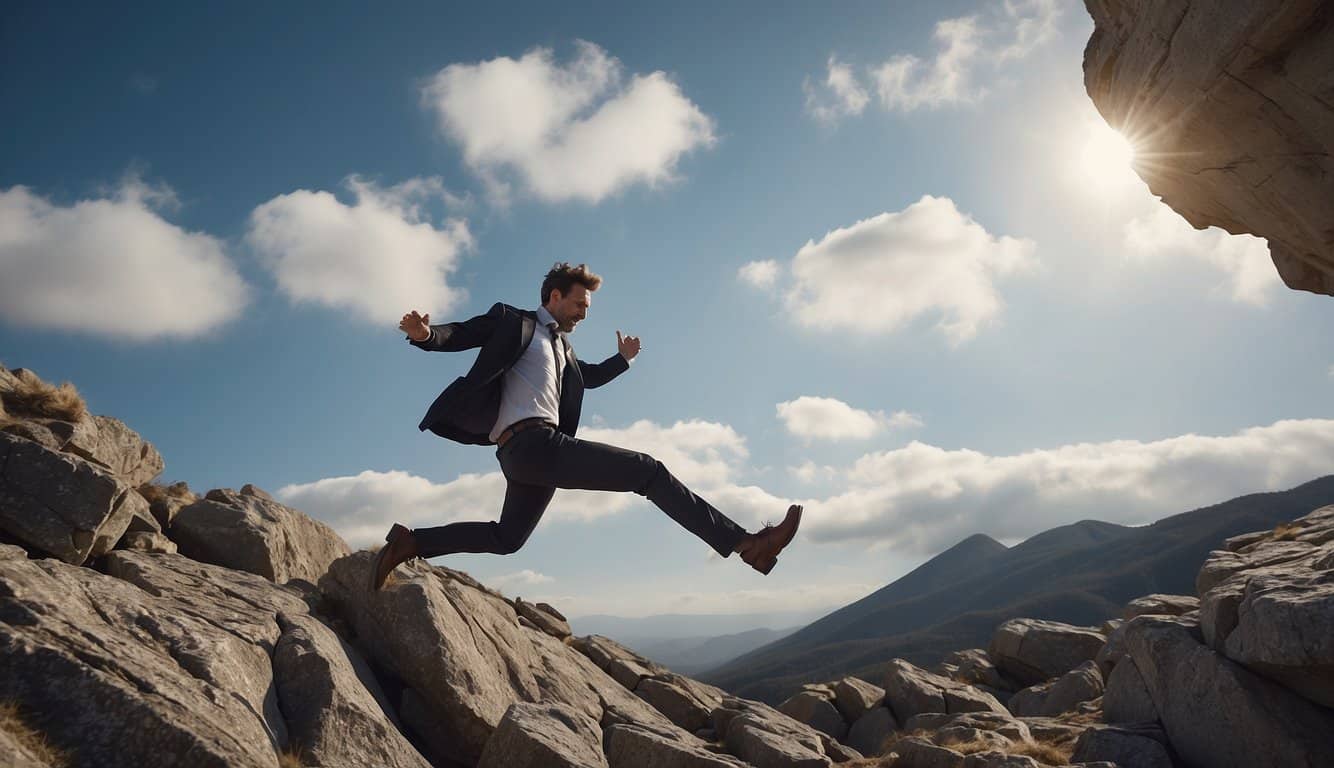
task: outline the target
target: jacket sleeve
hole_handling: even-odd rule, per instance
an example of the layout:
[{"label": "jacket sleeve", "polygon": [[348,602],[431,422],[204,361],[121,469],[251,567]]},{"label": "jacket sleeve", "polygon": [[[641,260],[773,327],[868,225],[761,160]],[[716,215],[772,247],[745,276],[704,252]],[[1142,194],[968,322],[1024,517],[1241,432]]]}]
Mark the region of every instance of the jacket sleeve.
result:
[{"label": "jacket sleeve", "polygon": [[464,321],[430,326],[430,336],[425,340],[417,341],[405,336],[411,345],[427,351],[460,351],[482,346],[491,337],[504,313],[504,305],[498,302],[485,314],[476,316]]},{"label": "jacket sleeve", "polygon": [[623,356],[618,353],[597,364],[591,364],[581,360],[577,360],[584,387],[588,389],[596,388],[605,384],[629,368],[630,364]]}]

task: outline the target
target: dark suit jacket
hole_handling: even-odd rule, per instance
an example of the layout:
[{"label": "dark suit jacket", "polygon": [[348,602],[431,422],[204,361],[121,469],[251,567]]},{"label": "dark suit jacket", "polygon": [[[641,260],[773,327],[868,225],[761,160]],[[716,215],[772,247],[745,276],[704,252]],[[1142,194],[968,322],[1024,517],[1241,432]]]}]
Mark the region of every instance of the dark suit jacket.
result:
[{"label": "dark suit jacket", "polygon": [[[431,336],[419,343],[406,336],[413,346],[430,351],[458,351],[480,347],[480,352],[468,373],[452,382],[433,402],[419,425],[419,430],[430,430],[439,436],[467,444],[494,445],[489,435],[498,417],[504,373],[516,363],[533,338],[537,322],[536,313],[497,302],[488,312],[465,321],[430,326]],[[590,364],[577,359],[567,340],[563,343],[566,360],[562,380],[558,428],[573,437],[578,425],[584,389],[601,386],[629,368],[629,362],[618,353],[598,364]]]}]

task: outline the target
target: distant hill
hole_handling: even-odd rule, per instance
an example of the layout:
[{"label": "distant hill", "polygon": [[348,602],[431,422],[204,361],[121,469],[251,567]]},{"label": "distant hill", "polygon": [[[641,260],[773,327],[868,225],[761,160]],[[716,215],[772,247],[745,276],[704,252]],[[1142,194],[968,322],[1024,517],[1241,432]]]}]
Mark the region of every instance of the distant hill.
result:
[{"label": "distant hill", "polygon": [[709,637],[679,638],[664,640],[636,640],[633,644],[623,643],[635,651],[680,674],[692,675],[718,666],[755,649],[780,639],[796,631],[800,627],[789,627],[781,629],[760,628],[738,633]]},{"label": "distant hill", "polygon": [[772,629],[802,627],[829,612],[829,606],[814,610],[761,612],[741,614],[656,614],[639,617],[628,617],[600,614],[593,614],[569,617],[570,625],[577,635],[597,634],[612,638],[623,644],[630,645],[672,640],[687,640],[699,642],[709,638],[742,633],[757,629]]},{"label": "distant hill", "polygon": [[898,657],[929,667],[954,650],[986,646],[996,626],[1009,618],[1028,617],[1092,625],[1118,615],[1125,602],[1148,593],[1194,594],[1194,579],[1208,552],[1230,536],[1271,527],[1334,502],[1333,474],[1283,492],[1254,494],[1168,517],[1146,527],[1129,527],[1088,520],[1042,532],[1009,549],[984,535],[970,536],[896,581],[782,639],[752,651],[697,677],[739,695],[778,704],[805,684],[853,674],[878,683],[888,659]]}]

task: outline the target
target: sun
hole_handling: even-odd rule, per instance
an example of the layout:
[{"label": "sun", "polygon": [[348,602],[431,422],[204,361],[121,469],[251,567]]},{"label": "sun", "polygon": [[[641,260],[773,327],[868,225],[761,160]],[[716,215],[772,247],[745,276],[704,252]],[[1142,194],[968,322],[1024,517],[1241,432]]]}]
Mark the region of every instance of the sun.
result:
[{"label": "sun", "polygon": [[1100,119],[1088,121],[1082,145],[1079,149],[1076,168],[1080,183],[1104,197],[1113,196],[1142,183],[1132,166],[1135,156],[1135,148],[1132,142]]}]

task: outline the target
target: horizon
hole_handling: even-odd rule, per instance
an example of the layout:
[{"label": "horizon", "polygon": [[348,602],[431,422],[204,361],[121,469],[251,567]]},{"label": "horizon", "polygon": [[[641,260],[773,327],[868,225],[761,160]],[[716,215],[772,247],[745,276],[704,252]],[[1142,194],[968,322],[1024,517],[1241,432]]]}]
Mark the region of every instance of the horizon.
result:
[{"label": "horizon", "polygon": [[834,610],[877,590],[975,533],[1010,545],[1082,519],[1134,527],[1248,494],[1288,489],[1326,475],[1334,462],[1334,354],[1308,344],[1334,331],[1329,299],[1283,287],[1261,238],[1193,228],[1154,197],[1130,167],[1134,148],[1107,127],[1084,92],[1081,57],[1093,25],[1084,8],[1030,0],[1016,3],[846,4],[837,15],[794,3],[659,10],[601,5],[460,10],[402,5],[371,16],[288,7],[225,9],[156,5],[135,14],[46,4],[6,8],[0,32],[9,72],[0,94],[15,116],[0,162],[0,362],[77,386],[93,412],[124,420],[164,455],[163,483],[184,480],[196,492],[251,483],[336,529],[354,549],[378,544],[395,521],[415,528],[496,517],[505,485],[491,449],[450,443],[415,427],[436,394],[471,365],[476,352],[427,354],[406,344],[396,319],[415,308],[439,323],[480,315],[495,301],[535,310],[541,277],[554,261],[585,262],[605,280],[571,342],[580,358],[595,363],[616,352],[615,332],[641,337],[644,348],[625,375],[585,396],[579,437],[652,453],[689,486],[748,529],[779,520],[788,503],[805,504],[804,526],[769,577],[715,554],[638,495],[561,491],[525,547],[511,556],[454,555],[431,560],[574,617],[724,616]]}]

